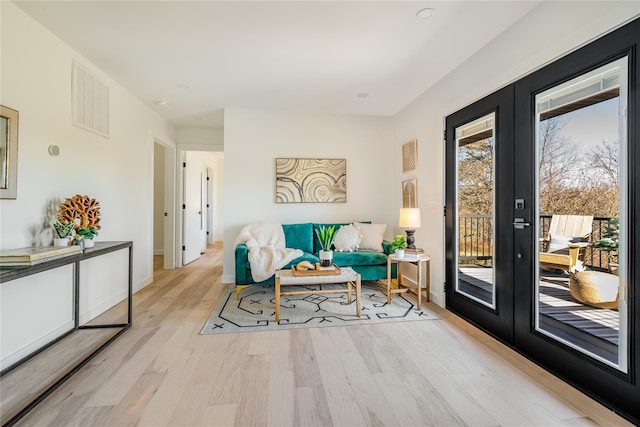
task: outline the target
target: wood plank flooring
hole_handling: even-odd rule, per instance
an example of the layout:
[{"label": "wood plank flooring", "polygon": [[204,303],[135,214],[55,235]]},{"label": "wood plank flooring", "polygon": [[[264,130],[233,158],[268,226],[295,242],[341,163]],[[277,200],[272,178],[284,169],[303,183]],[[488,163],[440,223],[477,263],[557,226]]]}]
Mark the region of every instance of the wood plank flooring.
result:
[{"label": "wood plank flooring", "polygon": [[20,421],[21,426],[415,426],[494,426],[631,425],[612,412],[464,321],[431,303],[425,305],[442,316],[442,320],[203,336],[198,335],[221,294],[222,246],[218,244],[210,247],[200,259],[180,269],[155,271],[154,282],[134,296],[134,326]]}]

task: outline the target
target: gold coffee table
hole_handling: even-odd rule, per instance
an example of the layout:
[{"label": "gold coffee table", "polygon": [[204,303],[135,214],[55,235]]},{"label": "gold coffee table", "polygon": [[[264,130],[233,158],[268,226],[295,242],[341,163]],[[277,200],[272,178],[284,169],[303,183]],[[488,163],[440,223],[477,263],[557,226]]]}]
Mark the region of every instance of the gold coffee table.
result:
[{"label": "gold coffee table", "polygon": [[[277,323],[280,319],[280,296],[285,295],[319,294],[338,293],[347,293],[348,297],[348,303],[351,303],[351,298],[352,288],[355,287],[356,301],[356,315],[360,318],[361,284],[361,275],[357,273],[350,267],[340,267],[340,274],[333,275],[305,276],[294,276],[293,271],[289,269],[276,271],[275,278],[275,319]],[[298,286],[324,284],[340,284],[342,283],[346,284],[345,289],[315,290],[281,291],[282,286]]]}]

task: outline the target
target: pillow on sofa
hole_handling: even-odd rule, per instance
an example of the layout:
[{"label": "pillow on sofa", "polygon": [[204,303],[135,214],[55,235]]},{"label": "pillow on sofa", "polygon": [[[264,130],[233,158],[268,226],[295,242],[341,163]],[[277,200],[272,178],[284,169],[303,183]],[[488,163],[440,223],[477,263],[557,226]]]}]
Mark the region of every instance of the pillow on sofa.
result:
[{"label": "pillow on sofa", "polygon": [[384,233],[386,229],[386,224],[376,224],[354,223],[353,225],[357,227],[360,231],[362,238],[359,250],[369,250],[379,252],[383,252],[382,244],[384,237]]},{"label": "pillow on sofa", "polygon": [[336,251],[341,252],[351,252],[358,249],[362,238],[359,229],[353,225],[344,225],[339,228],[337,232],[334,240],[334,244]]}]

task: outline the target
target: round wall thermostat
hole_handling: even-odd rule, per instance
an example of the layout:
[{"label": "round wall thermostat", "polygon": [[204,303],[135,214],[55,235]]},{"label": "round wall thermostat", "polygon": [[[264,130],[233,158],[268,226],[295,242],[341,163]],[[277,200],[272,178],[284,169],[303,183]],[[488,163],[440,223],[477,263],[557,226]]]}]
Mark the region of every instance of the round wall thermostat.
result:
[{"label": "round wall thermostat", "polygon": [[59,146],[55,145],[51,145],[48,147],[48,151],[51,156],[58,156],[60,152]]}]

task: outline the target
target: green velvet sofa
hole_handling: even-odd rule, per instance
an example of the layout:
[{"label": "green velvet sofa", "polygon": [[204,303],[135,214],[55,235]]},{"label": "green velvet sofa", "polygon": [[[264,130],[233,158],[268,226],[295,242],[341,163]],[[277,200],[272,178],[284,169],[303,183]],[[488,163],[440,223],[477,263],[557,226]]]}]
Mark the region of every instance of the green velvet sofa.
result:
[{"label": "green velvet sofa", "polygon": [[[391,253],[391,243],[387,241],[382,241],[383,252],[366,251],[340,252],[334,251],[333,262],[338,266],[350,266],[361,275],[361,280],[373,281],[387,279],[387,255]],[[289,268],[302,261],[307,260],[314,264],[319,262],[318,254],[320,249],[320,243],[314,230],[321,226],[329,226],[334,225],[338,228],[342,225],[348,225],[348,223],[328,224],[306,223],[298,224],[282,224],[287,248],[301,249],[304,255],[295,259],[283,268]],[[274,284],[274,275],[264,281],[257,283],[253,280],[248,259],[248,250],[245,244],[239,244],[235,250],[235,265],[236,285],[267,285]],[[396,278],[396,265],[395,262],[392,266],[392,277]]]}]

